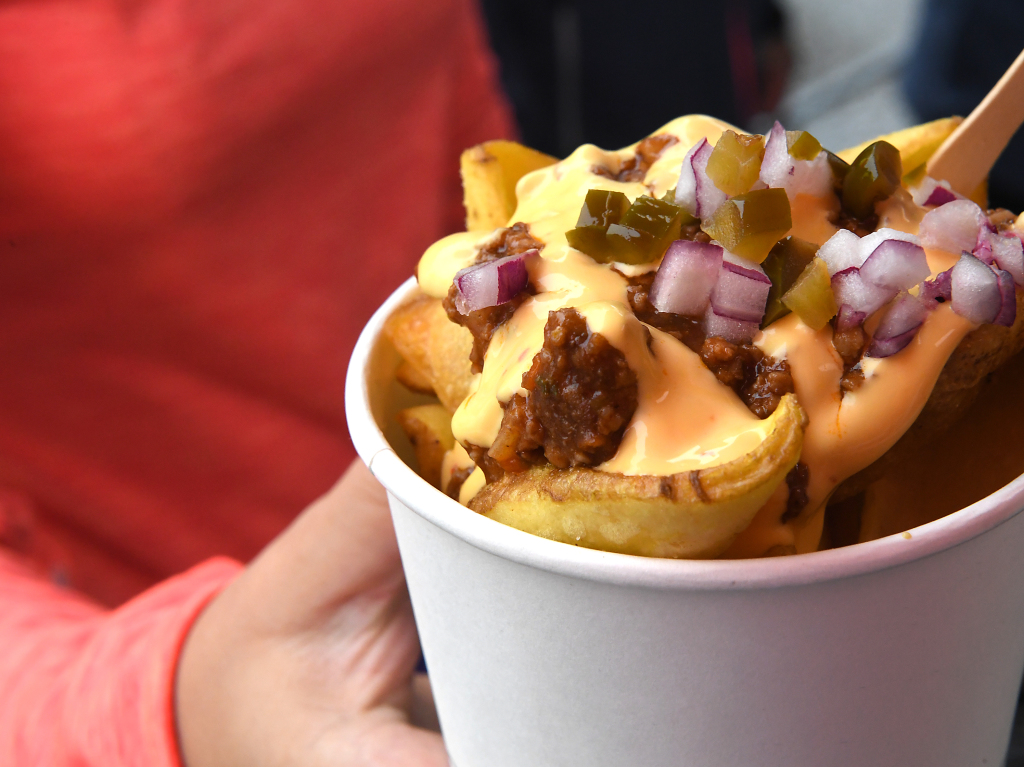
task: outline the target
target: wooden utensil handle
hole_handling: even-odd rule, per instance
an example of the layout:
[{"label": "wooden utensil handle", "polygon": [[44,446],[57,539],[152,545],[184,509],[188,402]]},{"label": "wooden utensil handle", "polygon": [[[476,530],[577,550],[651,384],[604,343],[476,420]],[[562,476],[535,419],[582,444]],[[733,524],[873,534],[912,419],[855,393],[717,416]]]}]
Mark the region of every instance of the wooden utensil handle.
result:
[{"label": "wooden utensil handle", "polygon": [[928,176],[948,181],[953,189],[965,195],[971,195],[984,180],[1001,153],[1024,120],[1024,50],[984,99],[949,137],[930,159],[927,165]]}]

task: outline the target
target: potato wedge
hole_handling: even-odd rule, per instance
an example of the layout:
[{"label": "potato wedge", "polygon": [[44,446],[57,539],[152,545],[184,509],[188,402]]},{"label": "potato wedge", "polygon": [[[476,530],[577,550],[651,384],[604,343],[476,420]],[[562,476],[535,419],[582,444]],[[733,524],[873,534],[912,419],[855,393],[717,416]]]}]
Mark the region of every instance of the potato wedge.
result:
[{"label": "potato wedge", "polygon": [[[433,389],[433,375],[427,350],[433,319],[440,301],[422,296],[396,310],[384,325],[384,332],[410,370],[405,371],[405,381],[400,376],[399,380],[411,390],[430,393]],[[430,389],[422,388],[429,383]]]},{"label": "potato wedge", "polygon": [[413,445],[418,465],[418,474],[435,487],[440,488],[441,468],[445,453],[453,448],[455,442],[451,430],[451,414],[441,405],[428,404],[409,408],[399,411],[396,418]]},{"label": "potato wedge", "polygon": [[469,358],[473,342],[471,333],[463,327],[449,321],[440,299],[423,296],[400,308],[387,320],[384,330],[403,360],[396,372],[396,378],[409,389],[422,393],[435,393],[446,408],[452,413],[467,395],[473,375]]},{"label": "potato wedge", "polygon": [[433,375],[433,388],[441,402],[452,414],[468,394],[473,375],[470,357],[473,345],[473,337],[469,330],[450,321],[439,300],[429,319],[430,328],[427,341],[427,355]]},{"label": "potato wedge", "polygon": [[556,163],[557,159],[512,141],[494,140],[472,147],[463,152],[460,159],[460,169],[464,192],[464,204],[467,212],[466,225],[467,231],[488,231],[506,226],[516,207],[516,185],[520,178],[529,172]]},{"label": "potato wedge", "polygon": [[601,550],[656,557],[707,558],[718,556],[751,521],[800,458],[806,416],[793,395],[786,395],[770,419],[775,423],[763,442],[751,453],[718,467],[665,476],[629,476],[586,469],[557,470],[547,465],[510,475],[485,487],[468,503],[470,508],[507,525],[554,540]]},{"label": "potato wedge", "polygon": [[397,380],[405,387],[414,392],[426,394],[434,394],[433,382],[431,378],[422,370],[403,359],[396,370],[395,375]]},{"label": "potato wedge", "polygon": [[905,177],[922,167],[943,142],[956,128],[963,121],[962,117],[948,117],[914,126],[881,136],[854,147],[837,152],[838,156],[847,162],[852,162],[863,149],[875,141],[884,140],[896,147],[900,152]]},{"label": "potato wedge", "polygon": [[1017,319],[1011,328],[985,324],[967,335],[949,357],[924,408],[912,426],[882,457],[838,486],[832,497],[832,502],[839,502],[858,494],[889,471],[898,471],[900,467],[922,453],[922,448],[955,423],[973,403],[988,376],[999,369],[1024,348],[1024,290],[1018,288],[1016,292],[1017,304]]}]

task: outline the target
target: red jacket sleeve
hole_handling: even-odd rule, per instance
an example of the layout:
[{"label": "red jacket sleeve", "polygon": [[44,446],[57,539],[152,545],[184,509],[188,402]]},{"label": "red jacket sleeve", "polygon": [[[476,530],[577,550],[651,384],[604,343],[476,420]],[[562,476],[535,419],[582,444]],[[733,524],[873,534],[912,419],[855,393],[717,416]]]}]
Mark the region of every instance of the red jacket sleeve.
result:
[{"label": "red jacket sleeve", "polygon": [[173,715],[174,678],[178,654],[192,622],[205,605],[239,572],[241,565],[229,559],[212,559],[160,584],[113,611],[106,611],[81,597],[38,579],[8,556],[0,553],[0,643],[0,691],[0,765],[46,765],[50,767],[118,767],[125,765],[172,767],[180,766]]}]

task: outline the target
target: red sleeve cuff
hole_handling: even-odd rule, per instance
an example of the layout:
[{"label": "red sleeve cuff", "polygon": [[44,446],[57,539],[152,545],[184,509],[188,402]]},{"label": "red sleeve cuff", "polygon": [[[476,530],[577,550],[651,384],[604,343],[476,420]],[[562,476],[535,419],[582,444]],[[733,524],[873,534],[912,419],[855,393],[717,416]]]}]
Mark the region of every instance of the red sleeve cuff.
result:
[{"label": "red sleeve cuff", "polygon": [[174,715],[174,696],[177,661],[189,629],[206,604],[240,572],[243,566],[232,560],[217,557],[155,586],[106,616],[77,659],[63,701],[61,738],[67,750],[49,763],[60,765],[181,767]]}]

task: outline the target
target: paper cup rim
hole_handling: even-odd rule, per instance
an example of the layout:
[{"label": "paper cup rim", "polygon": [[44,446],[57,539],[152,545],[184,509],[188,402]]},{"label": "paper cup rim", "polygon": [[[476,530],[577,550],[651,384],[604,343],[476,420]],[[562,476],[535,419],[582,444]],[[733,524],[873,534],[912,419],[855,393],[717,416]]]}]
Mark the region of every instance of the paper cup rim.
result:
[{"label": "paper cup rim", "polygon": [[995,528],[1024,510],[1024,474],[994,493],[965,508],[901,534],[836,549],[791,556],[755,559],[717,560],[660,559],[600,551],[549,540],[512,528],[469,510],[421,479],[390,447],[371,412],[366,369],[387,317],[407,300],[417,285],[414,277],[403,283],[374,314],[358,338],[347,372],[345,396],[348,425],[358,454],[385,488],[411,510],[438,527],[481,550],[517,563],[570,577],[618,585],[679,590],[737,590],[808,585],[881,571],[927,557],[961,544]]}]

